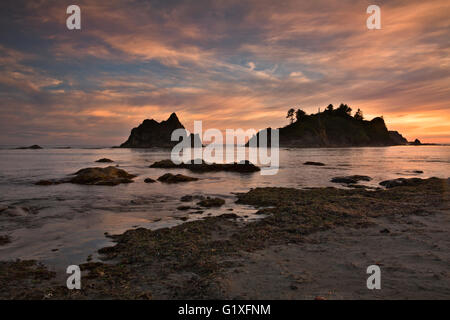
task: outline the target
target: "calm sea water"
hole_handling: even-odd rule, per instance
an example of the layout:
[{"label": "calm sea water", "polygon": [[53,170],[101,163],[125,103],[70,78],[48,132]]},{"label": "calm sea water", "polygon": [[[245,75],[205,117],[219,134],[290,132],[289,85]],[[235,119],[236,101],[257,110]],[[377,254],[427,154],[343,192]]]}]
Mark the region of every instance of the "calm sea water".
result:
[{"label": "calm sea water", "polygon": [[[398,146],[374,148],[285,149],[280,149],[280,169],[276,175],[224,173],[226,172],[196,174],[183,170],[169,170],[148,168],[155,161],[170,158],[169,152],[143,149],[80,149],[0,150],[0,207],[9,206],[8,212],[13,212],[15,217],[0,213],[0,235],[9,235],[13,242],[0,248],[0,260],[19,259],[39,259],[56,268],[84,262],[91,253],[96,260],[95,250],[111,244],[103,233],[116,234],[135,227],[158,228],[176,225],[183,222],[178,218],[189,214],[176,209],[182,204],[179,197],[189,194],[201,194],[207,196],[218,196],[226,199],[226,205],[218,209],[208,209],[201,215],[189,215],[189,219],[197,219],[209,214],[216,215],[232,211],[248,220],[256,219],[253,208],[234,204],[236,192],[245,192],[254,187],[280,186],[298,188],[328,186],[342,187],[330,182],[331,177],[358,174],[371,176],[373,180],[364,184],[375,186],[382,180],[400,177],[437,177],[446,178],[450,176],[450,146]],[[93,162],[102,157],[110,158],[123,169],[138,176],[134,183],[112,187],[108,186],[89,186],[66,184],[51,186],[35,186],[34,182],[43,179],[61,178],[82,168],[107,165]],[[173,185],[159,183],[147,184],[143,180],[148,177],[155,179],[167,172],[178,173],[199,177],[199,181]],[[303,166],[304,161],[317,161],[325,163],[325,167]],[[413,173],[421,169],[422,174]]]}]

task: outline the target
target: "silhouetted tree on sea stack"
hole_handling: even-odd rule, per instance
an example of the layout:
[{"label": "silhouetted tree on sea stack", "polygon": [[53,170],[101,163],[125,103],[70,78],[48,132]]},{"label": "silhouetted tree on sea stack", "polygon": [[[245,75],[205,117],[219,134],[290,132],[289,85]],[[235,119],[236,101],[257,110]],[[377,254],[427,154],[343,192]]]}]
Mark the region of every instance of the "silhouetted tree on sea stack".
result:
[{"label": "silhouetted tree on sea stack", "polygon": [[289,119],[290,119],[291,125],[294,122],[295,110],[296,109],[292,108],[288,110],[286,118]]},{"label": "silhouetted tree on sea stack", "polygon": [[306,116],[306,112],[301,109],[297,109],[297,111],[295,113],[296,120],[299,121],[305,117]]},{"label": "silhouetted tree on sea stack", "polygon": [[347,115],[349,115],[350,117],[352,109],[346,104],[342,104],[342,102],[339,107],[336,111],[338,114]]},{"label": "silhouetted tree on sea stack", "polygon": [[360,121],[364,120],[363,114],[362,110],[358,108],[357,112],[355,113],[354,117],[356,120],[360,120]]}]

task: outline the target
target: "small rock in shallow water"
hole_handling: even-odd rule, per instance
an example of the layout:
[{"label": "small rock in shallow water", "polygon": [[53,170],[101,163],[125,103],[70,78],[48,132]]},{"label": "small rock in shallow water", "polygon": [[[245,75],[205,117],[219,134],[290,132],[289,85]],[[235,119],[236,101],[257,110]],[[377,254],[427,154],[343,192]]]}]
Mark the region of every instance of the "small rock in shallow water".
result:
[{"label": "small rock in shallow water", "polygon": [[70,183],[88,185],[101,185],[114,186],[123,183],[131,183],[134,181],[131,179],[137,176],[130,174],[124,170],[111,166],[109,166],[105,168],[95,167],[82,169],[71,175],[75,177],[73,177],[57,180],[41,180],[35,183],[37,185],[42,185],[46,186],[64,183]]},{"label": "small rock in shallow water", "polygon": [[415,186],[420,184],[425,180],[423,180],[419,178],[412,178],[408,179],[404,178],[396,178],[398,179],[386,180],[379,183],[379,184],[389,189],[390,188],[401,186]]},{"label": "small rock in shallow water", "polygon": [[306,165],[319,166],[325,166],[325,164],[320,162],[308,161],[302,164]]},{"label": "small rock in shallow water", "polygon": [[182,196],[180,199],[180,201],[184,202],[188,202],[193,201],[193,196],[189,195],[184,195],[186,196]]},{"label": "small rock in shallow water", "polygon": [[57,181],[47,180],[41,180],[37,182],[36,181],[35,185],[47,186],[52,185],[56,185],[61,183]]},{"label": "small rock in shallow water", "polygon": [[3,245],[5,245],[11,243],[11,239],[8,235],[2,236],[0,234],[0,246]]},{"label": "small rock in shallow water", "polygon": [[389,229],[385,228],[385,229],[380,230],[380,233],[390,233]]},{"label": "small rock in shallow water", "polygon": [[336,183],[351,184],[355,184],[359,182],[360,181],[370,181],[373,179],[372,178],[368,176],[358,175],[350,175],[352,176],[347,176],[335,177],[331,179],[331,182]]},{"label": "small rock in shallow water", "polygon": [[166,183],[176,183],[183,182],[196,181],[199,179],[198,178],[186,176],[181,174],[178,174],[174,175],[170,173],[167,173],[157,179],[160,181]]},{"label": "small rock in shallow water", "polygon": [[183,211],[191,209],[191,206],[180,206],[176,208],[178,209],[176,210],[180,210]]},{"label": "small rock in shallow water", "polygon": [[195,199],[200,200],[204,200],[205,198],[204,196],[200,195],[185,195],[180,198],[180,201],[185,202],[190,202],[194,200]]},{"label": "small rock in shallow water", "polygon": [[32,146],[24,147],[19,147],[15,149],[32,149],[36,150],[37,149],[43,149],[41,146],[37,145],[30,145]]},{"label": "small rock in shallow water", "polygon": [[363,185],[353,184],[348,184],[347,187],[357,189],[363,189],[367,187]]},{"label": "small rock in shallow water", "polygon": [[207,198],[197,203],[197,205],[204,207],[219,207],[225,204],[225,200],[220,198],[211,198],[207,197]]},{"label": "small rock in shallow water", "polygon": [[103,185],[114,186],[123,183],[130,183],[134,181],[131,179],[137,176],[130,174],[124,170],[111,166],[104,168],[88,168],[82,169],[75,173],[75,177],[67,181],[75,184],[96,185]]},{"label": "small rock in shallow water", "polygon": [[106,158],[102,158],[100,159],[95,161],[95,162],[102,163],[109,163],[114,162],[113,160]]},{"label": "small rock in shallow water", "polygon": [[10,217],[17,217],[21,216],[22,217],[26,216],[30,214],[37,214],[38,212],[39,211],[35,208],[31,207],[30,208],[26,207],[17,207],[11,206],[13,207],[9,207],[2,211],[0,211],[1,214]]},{"label": "small rock in shallow water", "polygon": [[147,178],[143,181],[146,183],[155,183],[156,181],[156,180],[149,178]]},{"label": "small rock in shallow water", "polygon": [[219,215],[219,217],[224,218],[237,219],[238,217],[239,216],[233,213],[227,213]]}]

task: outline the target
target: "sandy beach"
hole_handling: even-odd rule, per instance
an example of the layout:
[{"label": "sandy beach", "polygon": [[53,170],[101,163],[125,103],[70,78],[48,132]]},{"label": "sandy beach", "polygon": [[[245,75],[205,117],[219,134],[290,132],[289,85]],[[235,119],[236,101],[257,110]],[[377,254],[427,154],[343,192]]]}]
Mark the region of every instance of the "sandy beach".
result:
[{"label": "sandy beach", "polygon": [[[238,201],[258,207],[263,218],[251,223],[244,221],[231,212],[226,214],[185,223],[174,227],[155,230],[140,228],[129,230],[123,234],[110,236],[116,245],[98,250],[105,262],[88,262],[83,265],[82,290],[67,290],[63,278],[38,263],[28,261],[0,262],[1,298],[42,299],[310,299],[448,299],[450,295],[449,261],[450,243],[447,232],[449,225],[449,179],[430,178],[425,180],[416,179],[412,185],[374,191],[359,189],[316,188],[305,190],[290,188],[258,188],[237,195]],[[366,286],[366,267],[373,264],[380,266],[382,273],[382,290],[368,290]]]},{"label": "sandy beach", "polygon": [[[450,211],[446,210],[429,212],[418,215],[371,219],[372,225],[364,229],[353,229],[342,227],[313,234],[305,238],[305,243],[274,246],[251,253],[245,254],[243,259],[239,259],[239,266],[225,275],[222,283],[227,289],[228,296],[249,299],[377,299],[449,299],[450,295],[450,241],[448,235],[450,224]],[[365,282],[368,276],[366,272],[367,265],[378,264],[381,269],[381,290],[368,290]],[[387,229],[390,233],[383,233]]]}]

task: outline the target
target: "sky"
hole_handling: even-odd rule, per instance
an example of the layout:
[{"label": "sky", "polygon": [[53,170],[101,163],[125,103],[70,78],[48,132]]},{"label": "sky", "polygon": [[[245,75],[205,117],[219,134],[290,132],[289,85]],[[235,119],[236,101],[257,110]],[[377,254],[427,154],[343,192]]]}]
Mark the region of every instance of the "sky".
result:
[{"label": "sky", "polygon": [[[192,130],[194,120],[203,120],[203,128],[234,129],[257,129],[287,125],[286,111],[292,107],[314,113],[330,104],[346,103],[355,110],[362,109],[367,120],[382,114],[390,130],[397,130],[409,140],[419,139],[423,142],[450,143],[450,2],[446,0],[425,1],[407,0],[380,1],[348,0],[335,1],[327,0],[304,1],[296,0],[209,0],[175,1],[111,0],[105,1],[57,0],[2,0],[0,6],[0,145],[118,145],[126,140],[131,130],[145,119],[165,120],[175,111],[185,127]],[[81,7],[81,30],[68,30],[66,9],[71,3]],[[381,30],[369,30],[366,25],[368,6],[373,4],[381,7]]]}]

